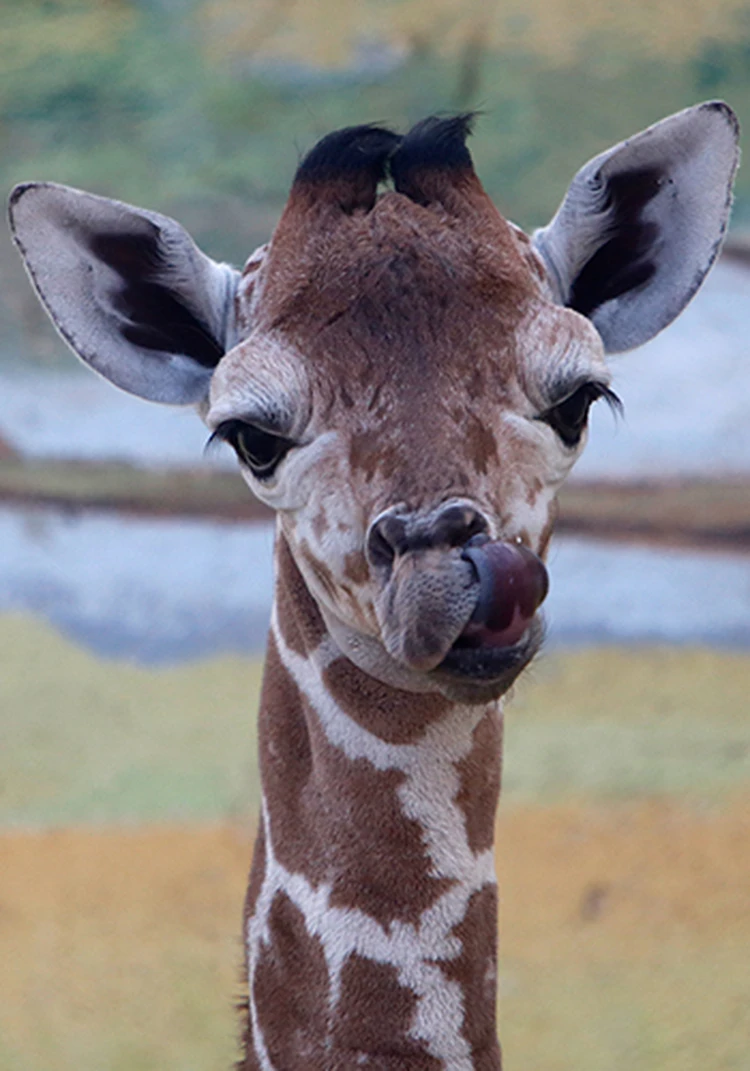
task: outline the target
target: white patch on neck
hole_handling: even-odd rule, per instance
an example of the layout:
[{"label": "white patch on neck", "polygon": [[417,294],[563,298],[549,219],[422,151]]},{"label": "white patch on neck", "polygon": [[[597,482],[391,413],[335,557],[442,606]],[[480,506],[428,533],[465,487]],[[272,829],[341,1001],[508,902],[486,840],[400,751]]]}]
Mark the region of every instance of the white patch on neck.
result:
[{"label": "white patch on neck", "polygon": [[428,727],[418,743],[390,744],[364,729],[334,701],[323,680],[324,669],[341,653],[327,638],[310,658],[297,655],[283,640],[274,610],[272,629],[282,663],[317,715],[329,742],[353,761],[362,758],[379,770],[398,770],[406,776],[397,792],[405,817],[420,823],[434,878],[451,878],[454,884],[424,912],[416,925],[395,920],[386,929],[370,915],[357,909],[331,906],[331,885],[313,887],[305,875],[288,871],[275,856],[266,802],[262,807],[267,859],[264,880],[247,932],[250,1004],[255,1043],[262,1071],[275,1071],[269,1057],[253,1000],[254,977],[262,945],[271,942],[268,921],[275,894],[283,891],[303,914],[308,933],[320,940],[329,970],[332,1009],[340,998],[342,969],[353,952],[378,963],[393,965],[401,984],[416,993],[417,1007],[409,1036],[424,1043],[431,1056],[444,1060],[449,1071],[474,1071],[469,1044],[461,1034],[465,1009],[461,985],[448,979],[434,961],[455,959],[462,953],[462,942],[451,931],[464,919],[472,894],[496,881],[492,849],[475,854],[469,845],[465,817],[456,800],[461,784],[456,764],[471,752],[474,730],[488,708],[458,707]]}]

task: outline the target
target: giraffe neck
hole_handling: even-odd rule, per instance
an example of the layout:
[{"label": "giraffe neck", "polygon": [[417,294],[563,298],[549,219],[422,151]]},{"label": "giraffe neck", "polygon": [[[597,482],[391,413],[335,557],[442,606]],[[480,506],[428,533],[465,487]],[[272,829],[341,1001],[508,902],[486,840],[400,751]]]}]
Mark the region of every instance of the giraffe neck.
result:
[{"label": "giraffe neck", "polygon": [[499,1071],[501,1058],[495,1030],[497,903],[493,855],[494,817],[499,790],[502,721],[499,707],[459,707],[438,696],[415,695],[391,689],[356,669],[335,647],[282,539],[278,548],[276,602],[267,656],[259,725],[263,809],[246,908],[249,1011],[244,1071],[344,1071],[361,1067],[387,1071]]}]

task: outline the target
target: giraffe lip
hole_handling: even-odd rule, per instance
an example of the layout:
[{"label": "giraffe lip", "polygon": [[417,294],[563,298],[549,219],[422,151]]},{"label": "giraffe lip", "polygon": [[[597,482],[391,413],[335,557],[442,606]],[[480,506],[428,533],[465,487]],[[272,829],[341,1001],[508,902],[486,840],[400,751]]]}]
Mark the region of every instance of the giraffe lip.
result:
[{"label": "giraffe lip", "polygon": [[507,688],[538,651],[542,643],[545,626],[539,617],[534,617],[527,625],[515,643],[509,644],[504,638],[502,643],[493,642],[492,632],[482,628],[476,629],[469,625],[454,643],[443,660],[434,672],[436,675],[471,681],[500,684]]}]

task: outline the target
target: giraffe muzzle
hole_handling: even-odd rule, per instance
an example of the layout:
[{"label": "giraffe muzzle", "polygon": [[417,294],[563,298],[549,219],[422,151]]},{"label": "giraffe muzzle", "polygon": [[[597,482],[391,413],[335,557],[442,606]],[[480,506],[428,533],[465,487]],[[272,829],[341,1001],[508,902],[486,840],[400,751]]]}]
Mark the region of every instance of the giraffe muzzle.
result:
[{"label": "giraffe muzzle", "polygon": [[534,618],[548,591],[548,574],[541,560],[525,546],[506,542],[492,542],[481,532],[461,548],[430,548],[398,554],[380,606],[383,642],[391,657],[414,670],[488,681],[502,679],[533,656],[541,639],[542,625]]}]

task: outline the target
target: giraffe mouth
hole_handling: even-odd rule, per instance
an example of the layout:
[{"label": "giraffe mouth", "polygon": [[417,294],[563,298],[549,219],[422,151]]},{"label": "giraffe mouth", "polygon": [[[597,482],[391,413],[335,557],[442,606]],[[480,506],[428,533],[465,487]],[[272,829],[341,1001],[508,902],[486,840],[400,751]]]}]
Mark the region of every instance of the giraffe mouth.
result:
[{"label": "giraffe mouth", "polygon": [[454,643],[443,660],[434,672],[436,676],[454,678],[498,686],[498,694],[508,689],[518,675],[533,658],[541,647],[544,636],[544,625],[541,618],[535,617],[527,626],[518,641],[510,645],[506,643],[500,646],[479,638],[476,634],[462,634]]}]

